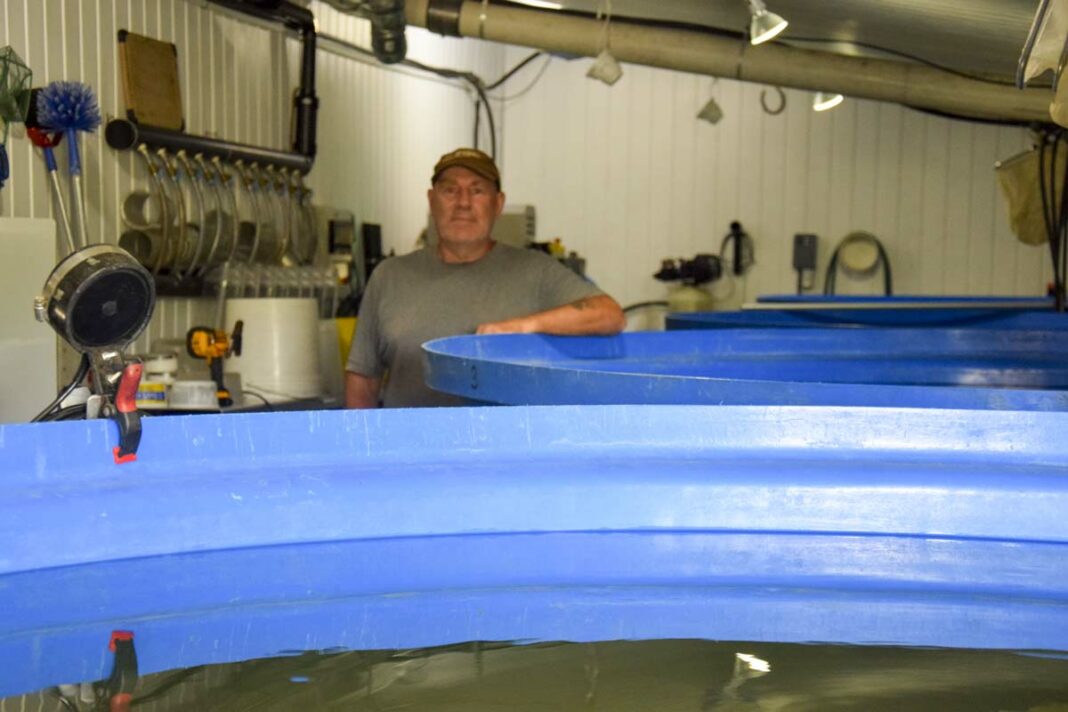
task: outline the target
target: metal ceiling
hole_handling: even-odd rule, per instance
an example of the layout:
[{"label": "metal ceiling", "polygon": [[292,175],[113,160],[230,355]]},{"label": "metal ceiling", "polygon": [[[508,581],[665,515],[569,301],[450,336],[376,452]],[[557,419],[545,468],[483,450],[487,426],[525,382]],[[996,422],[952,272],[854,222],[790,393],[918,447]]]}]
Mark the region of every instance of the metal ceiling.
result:
[{"label": "metal ceiling", "polygon": [[[785,17],[791,23],[779,40],[801,47],[861,56],[894,57],[873,48],[881,48],[900,55],[908,55],[962,72],[985,74],[1008,80],[1012,78],[1032,20],[1038,5],[1037,0],[766,0],[769,9]],[[697,25],[739,33],[745,32],[750,21],[746,0],[611,0],[612,16]],[[566,10],[595,13],[604,0],[557,0],[553,3],[513,0],[518,3],[543,6],[560,5]]]}]

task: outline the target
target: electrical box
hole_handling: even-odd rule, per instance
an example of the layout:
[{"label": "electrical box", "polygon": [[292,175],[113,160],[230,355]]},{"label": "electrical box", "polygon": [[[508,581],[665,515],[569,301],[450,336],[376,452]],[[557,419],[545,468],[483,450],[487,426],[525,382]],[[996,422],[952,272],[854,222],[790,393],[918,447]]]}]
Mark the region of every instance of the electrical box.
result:
[{"label": "electrical box", "polygon": [[818,237],[814,234],[795,234],[794,238],[793,253],[793,269],[798,272],[811,271],[815,271],[817,266],[817,253]]}]

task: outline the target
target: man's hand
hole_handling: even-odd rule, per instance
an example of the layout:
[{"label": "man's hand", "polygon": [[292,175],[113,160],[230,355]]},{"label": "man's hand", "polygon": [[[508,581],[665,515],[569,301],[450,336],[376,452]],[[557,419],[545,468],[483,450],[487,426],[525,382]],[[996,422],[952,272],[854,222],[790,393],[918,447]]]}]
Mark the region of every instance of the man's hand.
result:
[{"label": "man's hand", "polygon": [[485,323],[478,326],[476,334],[541,333],[563,335],[609,335],[619,333],[626,325],[626,319],[618,303],[607,295],[602,294],[581,299],[556,308],[521,317],[502,321]]}]

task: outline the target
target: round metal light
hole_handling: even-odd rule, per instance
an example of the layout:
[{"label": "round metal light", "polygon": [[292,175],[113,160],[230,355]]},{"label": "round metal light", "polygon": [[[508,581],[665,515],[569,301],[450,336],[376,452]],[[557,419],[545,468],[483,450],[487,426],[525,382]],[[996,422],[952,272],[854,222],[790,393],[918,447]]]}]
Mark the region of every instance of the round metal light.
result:
[{"label": "round metal light", "polygon": [[151,274],[126,251],[116,246],[100,244],[87,247],[70,254],[54,268],[35,304],[38,319],[47,322],[78,351],[87,353],[124,347],[136,338],[149,323],[155,305],[155,288]]}]

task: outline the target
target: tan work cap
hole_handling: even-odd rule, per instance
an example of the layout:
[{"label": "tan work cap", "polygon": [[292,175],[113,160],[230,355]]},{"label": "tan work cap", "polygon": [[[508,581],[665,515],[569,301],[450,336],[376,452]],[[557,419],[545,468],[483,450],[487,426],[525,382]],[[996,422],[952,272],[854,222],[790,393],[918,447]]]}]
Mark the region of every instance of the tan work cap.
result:
[{"label": "tan work cap", "polygon": [[434,167],[431,184],[434,184],[445,170],[454,167],[463,167],[494,183],[499,191],[501,186],[499,171],[493,159],[488,155],[478,149],[468,148],[460,148],[442,156]]}]

